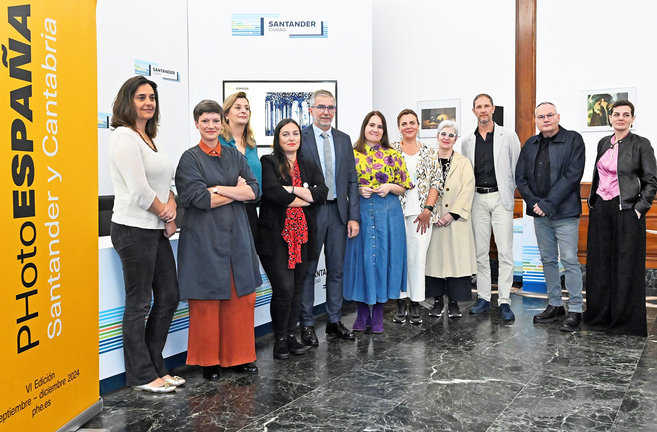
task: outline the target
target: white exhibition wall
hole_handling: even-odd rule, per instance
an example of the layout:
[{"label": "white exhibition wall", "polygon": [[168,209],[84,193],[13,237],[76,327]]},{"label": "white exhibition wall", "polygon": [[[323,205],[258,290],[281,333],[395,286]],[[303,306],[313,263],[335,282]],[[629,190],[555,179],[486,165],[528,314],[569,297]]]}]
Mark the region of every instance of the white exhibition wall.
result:
[{"label": "white exhibition wall", "polygon": [[[338,80],[338,128],[357,137],[363,114],[372,108],[372,0],[336,0],[328,7],[324,4],[294,0],[279,2],[257,0],[235,3],[219,2],[212,0],[97,0],[98,55],[98,113],[111,114],[111,105],[120,85],[128,78],[135,75],[135,60],[179,72],[179,81],[167,80],[158,75],[150,77],[158,84],[161,114],[160,130],[156,142],[176,163],[183,151],[198,142],[198,132],[194,126],[191,111],[198,101],[208,98],[223,102],[222,80],[299,80]],[[277,16],[284,20],[314,20],[325,24],[328,38],[290,38],[288,33],[267,33],[263,36],[232,36],[233,14],[261,16]],[[99,195],[114,194],[109,171],[107,146],[110,130],[99,127]],[[253,105],[252,110],[265,109]],[[261,149],[261,153],[268,153],[269,149]]]},{"label": "white exhibition wall", "polygon": [[[192,107],[203,98],[222,100],[222,80],[338,80],[338,127],[356,139],[364,113],[376,108],[388,118],[390,137],[395,141],[399,136],[395,123],[397,113],[406,106],[416,109],[419,100],[461,99],[461,133],[472,130],[477,125],[470,109],[473,96],[480,92],[491,93],[497,105],[505,106],[505,126],[515,127],[515,1],[470,0],[466,2],[410,0],[402,4],[393,0],[360,1],[336,0],[328,7],[312,2],[293,0],[278,2],[262,0],[228,3],[205,0],[184,1],[178,0],[98,0],[98,110],[108,113],[120,84],[134,73],[134,60],[142,60],[179,71],[179,83],[155,77],[160,87],[162,118],[158,143],[175,159],[199,138],[190,116]],[[537,0],[537,101],[550,100],[558,105],[563,127],[583,131],[582,90],[636,87],[637,133],[657,143],[657,133],[649,127],[657,115],[657,107],[648,95],[657,94],[657,84],[652,75],[657,66],[652,50],[657,38],[652,29],[657,11],[657,2],[630,0],[621,6],[613,0],[574,2],[570,0]],[[272,15],[284,18],[324,20],[328,26],[328,38],[247,37],[232,35],[232,14]],[[99,194],[112,194],[106,146],[109,130],[99,129]],[[590,181],[597,140],[607,132],[582,132],[588,149],[584,181]],[[627,28],[620,32],[613,32],[616,21]]]},{"label": "white exhibition wall", "polygon": [[[249,80],[279,81],[284,80],[337,80],[338,90],[338,128],[354,137],[358,134],[363,115],[371,109],[372,93],[372,1],[333,0],[330,4],[295,0],[277,2],[266,0],[253,0],[242,2],[218,2],[214,0],[196,0],[189,3],[189,64],[190,76],[189,85],[190,109],[203,98],[213,98],[222,102],[222,80],[244,81]],[[282,19],[326,21],[329,36],[325,38],[291,38],[284,34],[276,34],[265,31],[265,36],[231,36],[231,18],[232,14],[252,14],[256,16],[277,15]],[[192,122],[190,129],[190,142],[197,144],[198,134]],[[265,108],[252,105],[252,111]],[[266,148],[260,151],[270,153]]]},{"label": "white exhibition wall", "polygon": [[[397,141],[401,135],[396,126],[396,116],[403,108],[411,108],[417,111],[417,101],[451,99],[461,99],[461,134],[471,131],[476,127],[476,119],[471,110],[472,100],[476,94],[484,92],[492,96],[496,105],[504,106],[504,126],[515,128],[515,0],[502,1],[474,0],[457,2],[451,1],[411,0],[401,3],[395,0],[377,0],[373,6],[373,108],[381,111],[387,118],[390,139]],[[436,139],[421,139],[427,143]]]},{"label": "white exhibition wall", "polygon": [[[165,151],[175,163],[188,147],[189,110],[188,103],[187,38],[187,2],[178,0],[98,0],[96,12],[97,21],[98,79],[98,112],[111,115],[112,103],[120,87],[125,80],[135,75],[135,62],[140,61],[178,72],[179,81],[167,80],[157,75],[150,77],[158,86],[161,118],[158,135],[155,140],[157,146]],[[109,174],[108,145],[110,129],[98,128],[98,159],[99,195],[113,195],[113,188]]]},{"label": "white exhibition wall", "polygon": [[657,130],[654,126],[657,115],[657,105],[654,101],[657,93],[657,82],[654,77],[657,64],[654,47],[657,41],[657,35],[654,30],[657,13],[657,2],[638,0],[630,0],[620,3],[613,0],[582,1],[562,0],[538,0],[537,9],[537,101],[550,100],[556,104],[561,116],[561,123],[565,128],[581,131],[586,144],[586,166],[583,181],[591,181],[598,142],[601,137],[611,134],[611,128],[606,132],[582,132],[584,121],[582,91],[587,90],[636,87],[636,100],[631,101],[635,104],[637,120],[635,132],[649,139],[653,146],[657,145]]}]

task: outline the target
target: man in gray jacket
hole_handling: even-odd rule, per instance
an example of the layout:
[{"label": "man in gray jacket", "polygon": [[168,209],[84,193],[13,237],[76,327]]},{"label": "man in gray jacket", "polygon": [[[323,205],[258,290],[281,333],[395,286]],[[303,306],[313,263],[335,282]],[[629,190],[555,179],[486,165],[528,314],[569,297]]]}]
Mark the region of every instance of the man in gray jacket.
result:
[{"label": "man in gray jacket", "polygon": [[472,219],[477,259],[477,286],[478,300],[470,310],[470,314],[481,314],[490,310],[491,292],[491,274],[489,258],[491,227],[494,234],[497,248],[499,268],[498,279],[498,301],[502,318],[508,324],[516,319],[510,308],[510,293],[513,280],[514,261],[513,256],[513,218],[515,182],[515,171],[520,149],[520,143],[517,135],[514,131],[495,124],[492,119],[495,108],[491,96],[483,93],[474,97],[472,110],[478,121],[477,129],[462,139],[461,151],[473,163],[475,178],[475,193],[472,209]]},{"label": "man in gray jacket", "polygon": [[[353,332],[345,327],[340,320],[343,297],[343,268],[347,238],[358,236],[360,215],[358,184],[352,144],[349,136],[331,126],[337,108],[335,97],[327,90],[319,90],[314,93],[310,103],[310,113],[313,118],[313,124],[302,131],[301,157],[313,162],[323,173],[329,192],[325,203],[320,205],[317,210],[317,243],[320,251],[323,245],[326,265],[326,311],[328,316],[325,334],[341,339],[354,340]],[[318,264],[316,260],[309,264],[309,272],[304,283],[301,317],[302,327],[302,343],[316,348],[319,344],[314,328],[315,318],[313,314],[315,273]]]}]

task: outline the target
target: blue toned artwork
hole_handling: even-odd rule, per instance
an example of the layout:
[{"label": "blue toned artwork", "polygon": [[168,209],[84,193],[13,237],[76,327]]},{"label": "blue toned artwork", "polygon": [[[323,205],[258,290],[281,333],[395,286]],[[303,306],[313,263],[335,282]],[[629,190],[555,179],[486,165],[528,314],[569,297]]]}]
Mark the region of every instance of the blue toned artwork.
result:
[{"label": "blue toned artwork", "polygon": [[313,93],[311,92],[267,92],[265,98],[265,136],[273,136],[276,125],[282,120],[286,118],[291,118],[297,121],[302,129],[312,123],[312,119],[309,113],[309,101]]}]

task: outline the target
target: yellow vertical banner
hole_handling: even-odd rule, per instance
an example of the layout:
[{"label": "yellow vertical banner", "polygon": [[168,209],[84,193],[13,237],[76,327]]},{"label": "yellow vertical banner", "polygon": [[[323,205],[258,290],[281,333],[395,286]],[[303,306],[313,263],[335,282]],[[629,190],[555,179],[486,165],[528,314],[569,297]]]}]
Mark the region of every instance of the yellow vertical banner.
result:
[{"label": "yellow vertical banner", "polygon": [[3,375],[0,396],[0,430],[20,430],[47,431],[73,428],[100,409],[98,375],[97,123],[96,52],[95,0],[58,1],[44,0],[2,0],[0,19],[2,51],[0,113],[1,132],[0,169],[0,227],[2,283],[0,287],[0,362]]}]

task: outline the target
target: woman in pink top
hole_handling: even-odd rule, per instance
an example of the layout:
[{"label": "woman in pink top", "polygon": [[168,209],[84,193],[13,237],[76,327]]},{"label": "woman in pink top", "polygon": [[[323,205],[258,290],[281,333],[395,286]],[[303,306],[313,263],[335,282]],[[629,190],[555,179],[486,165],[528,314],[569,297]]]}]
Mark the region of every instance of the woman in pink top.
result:
[{"label": "woman in pink top", "polygon": [[612,136],[602,138],[599,143],[589,203],[590,213],[588,232],[586,274],[586,289],[587,309],[584,314],[584,322],[588,325],[611,333],[647,336],[645,297],[646,214],[650,208],[657,189],[656,163],[653,149],[649,140],[629,132],[635,118],[633,104],[626,100],[620,100],[613,104],[609,118],[614,131]]}]

